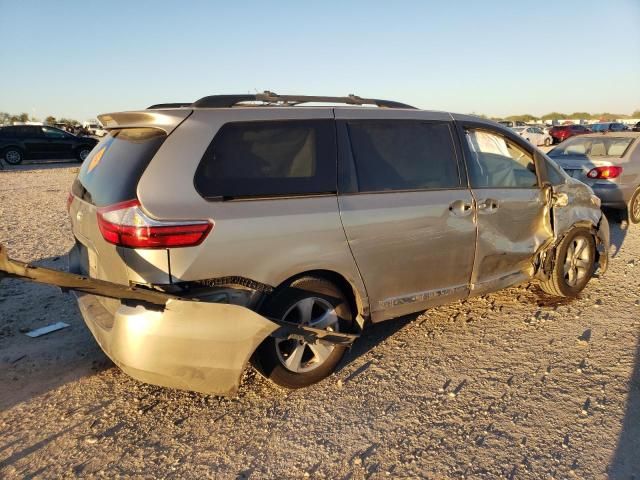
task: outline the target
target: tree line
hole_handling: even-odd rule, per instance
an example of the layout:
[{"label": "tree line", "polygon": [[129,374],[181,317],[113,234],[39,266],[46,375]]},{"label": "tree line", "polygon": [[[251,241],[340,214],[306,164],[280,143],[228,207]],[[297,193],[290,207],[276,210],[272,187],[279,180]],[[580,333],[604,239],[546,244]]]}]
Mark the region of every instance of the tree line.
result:
[{"label": "tree line", "polygon": [[[634,111],[631,115],[619,114],[605,112],[601,113],[575,112],[570,114],[558,112],[552,112],[538,117],[530,114],[513,115],[505,117],[488,117],[482,114],[474,114],[486,118],[490,118],[494,120],[503,120],[530,122],[540,119],[544,121],[567,119],[582,119],[606,121],[611,121],[624,118],[640,118],[640,109]],[[0,112],[0,125],[18,122],[24,123],[28,121],[40,121],[24,112],[16,115],[5,112]],[[58,123],[62,123],[66,125],[77,125],[82,123],[72,118],[57,118],[50,115],[45,118],[44,123],[50,125]]]},{"label": "tree line", "polygon": [[[18,114],[10,114],[6,112],[0,112],[0,125],[7,124],[12,124],[15,122],[24,123],[29,121],[36,122],[41,121],[36,118],[32,116],[25,112]],[[51,115],[46,117],[43,123],[50,125],[53,125],[57,123],[62,123],[66,125],[78,125],[82,123],[77,120],[63,117],[59,119]]]},{"label": "tree line", "polygon": [[640,118],[640,110],[636,110],[630,115],[604,112],[604,113],[575,112],[571,113],[553,112],[540,116],[536,116],[529,114],[513,115],[502,118],[503,117],[491,117],[492,120],[497,120],[521,121],[526,123],[534,121],[539,119],[545,121],[567,119],[580,119],[606,121],[612,121],[617,119],[632,118]]}]

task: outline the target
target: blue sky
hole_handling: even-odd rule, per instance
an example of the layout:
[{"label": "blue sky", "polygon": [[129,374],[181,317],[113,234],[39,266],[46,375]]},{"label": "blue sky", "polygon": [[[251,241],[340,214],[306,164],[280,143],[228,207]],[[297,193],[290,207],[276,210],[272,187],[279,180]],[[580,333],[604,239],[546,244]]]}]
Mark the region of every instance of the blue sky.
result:
[{"label": "blue sky", "polygon": [[629,113],[640,108],[640,0],[485,1],[349,1],[295,2],[103,1],[32,1],[0,0],[0,110],[15,113],[25,111],[40,118],[50,114],[83,120],[105,112],[143,108],[155,102],[192,101],[207,94],[256,92],[268,89],[280,93],[342,95],[350,93],[398,100],[424,108],[494,115],[580,111]]}]

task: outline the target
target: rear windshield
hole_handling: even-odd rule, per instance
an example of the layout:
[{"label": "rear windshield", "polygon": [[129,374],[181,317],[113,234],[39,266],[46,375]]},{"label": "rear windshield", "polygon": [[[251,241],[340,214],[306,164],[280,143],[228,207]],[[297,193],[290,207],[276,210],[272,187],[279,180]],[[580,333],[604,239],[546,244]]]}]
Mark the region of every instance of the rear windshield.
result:
[{"label": "rear windshield", "polygon": [[99,142],[84,161],[72,188],[73,194],[82,199],[97,206],[106,206],[136,198],[136,190],[138,182],[143,172],[167,136],[163,131],[151,128],[130,128],[112,131]]},{"label": "rear windshield", "polygon": [[572,156],[607,157],[622,157],[625,153],[634,138],[630,137],[606,137],[586,137],[570,138],[554,149],[548,154],[553,157]]}]

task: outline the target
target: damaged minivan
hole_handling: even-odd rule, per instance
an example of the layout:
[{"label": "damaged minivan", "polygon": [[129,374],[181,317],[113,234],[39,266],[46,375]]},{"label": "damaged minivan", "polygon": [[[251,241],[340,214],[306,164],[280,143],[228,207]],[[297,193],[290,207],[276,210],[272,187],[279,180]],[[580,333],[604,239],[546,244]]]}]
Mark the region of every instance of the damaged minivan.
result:
[{"label": "damaged minivan", "polygon": [[[216,394],[234,394],[249,359],[270,380],[289,389],[308,386],[332,374],[350,344],[367,325],[536,279],[549,295],[576,297],[598,268],[607,269],[609,226],[591,189],[566,174],[538,150],[506,127],[477,117],[416,109],[396,102],[362,98],[287,96],[267,92],[255,95],[222,95],[206,97],[192,103],[154,105],[147,110],[100,115],[100,121],[109,132],[85,160],[70,193],[68,207],[76,243],[70,255],[70,270],[89,284],[76,295],[85,321],[103,350],[126,374],[149,383]],[[139,292],[139,297],[116,293],[119,284],[124,292]]]}]

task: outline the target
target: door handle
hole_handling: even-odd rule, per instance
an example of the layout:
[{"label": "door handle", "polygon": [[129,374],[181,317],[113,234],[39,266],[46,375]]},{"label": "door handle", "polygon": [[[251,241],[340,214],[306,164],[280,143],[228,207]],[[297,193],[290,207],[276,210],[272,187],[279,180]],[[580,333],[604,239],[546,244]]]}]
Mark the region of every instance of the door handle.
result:
[{"label": "door handle", "polygon": [[494,199],[488,198],[479,202],[477,206],[479,213],[485,213],[489,214],[494,213],[499,207],[498,201]]},{"label": "door handle", "polygon": [[457,200],[449,205],[449,211],[452,215],[459,216],[466,216],[472,213],[472,202],[467,202],[463,200]]}]

